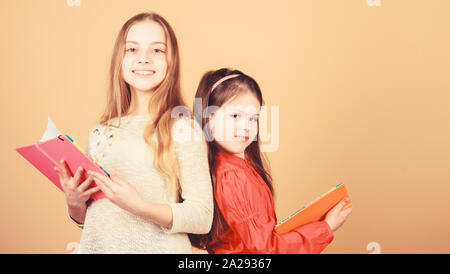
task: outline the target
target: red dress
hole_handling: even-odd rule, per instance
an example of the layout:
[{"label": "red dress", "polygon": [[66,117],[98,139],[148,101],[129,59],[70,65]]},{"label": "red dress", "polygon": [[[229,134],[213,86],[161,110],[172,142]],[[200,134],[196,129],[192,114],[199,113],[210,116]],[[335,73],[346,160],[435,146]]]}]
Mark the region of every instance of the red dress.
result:
[{"label": "red dress", "polygon": [[212,248],[214,253],[245,253],[249,254],[258,253],[320,253],[333,239],[333,233],[326,221],[321,221],[302,226],[290,232],[280,235],[275,232],[274,228],[277,222],[275,213],[272,193],[264,181],[247,160],[231,154],[220,151],[217,156],[215,165],[216,183],[214,193],[218,206],[228,225],[228,230],[219,237],[225,243]]}]

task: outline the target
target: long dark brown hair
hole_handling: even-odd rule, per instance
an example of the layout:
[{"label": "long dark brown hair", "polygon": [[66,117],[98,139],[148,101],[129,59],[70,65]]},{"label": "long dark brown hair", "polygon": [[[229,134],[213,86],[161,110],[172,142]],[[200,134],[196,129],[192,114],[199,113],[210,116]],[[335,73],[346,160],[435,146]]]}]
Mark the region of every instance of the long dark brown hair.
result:
[{"label": "long dark brown hair", "polygon": [[[250,92],[255,95],[261,106],[264,103],[261,91],[256,81],[251,77],[238,70],[234,70],[225,68],[205,73],[201,79],[195,96],[196,100],[194,103],[194,116],[196,121],[201,125],[207,141],[208,149],[208,158],[213,189],[215,191],[215,159],[218,151],[223,149],[214,141],[209,125],[210,112],[208,113],[208,106],[220,107],[232,98],[245,92]],[[209,253],[213,253],[212,248],[223,243],[219,236],[226,231],[228,226],[224,218],[217,205],[216,199],[214,199],[214,215],[212,227],[208,234],[198,235],[189,234],[191,242],[194,246],[202,249],[206,249]],[[260,150],[260,139],[258,132],[256,140],[249,145],[245,150],[245,156],[249,161],[257,172],[262,178],[269,188],[273,196],[272,178],[270,174],[267,162]],[[211,91],[211,89],[216,82],[224,77],[237,73],[240,76],[229,79],[221,83]]]}]

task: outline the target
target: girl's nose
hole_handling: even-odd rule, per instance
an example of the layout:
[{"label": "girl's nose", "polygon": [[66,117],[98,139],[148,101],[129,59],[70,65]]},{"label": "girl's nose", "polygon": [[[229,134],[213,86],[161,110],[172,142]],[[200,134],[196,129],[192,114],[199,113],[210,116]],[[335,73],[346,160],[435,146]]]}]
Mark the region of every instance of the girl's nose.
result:
[{"label": "girl's nose", "polygon": [[245,117],[242,117],[239,121],[238,125],[239,129],[246,132],[246,134],[249,130],[249,124],[248,119],[245,119]]},{"label": "girl's nose", "polygon": [[145,56],[144,56],[140,58],[138,62],[138,63],[142,64],[146,64],[150,63],[150,58],[149,58]]},{"label": "girl's nose", "polygon": [[143,64],[147,64],[152,62],[151,55],[145,51],[141,51],[141,52],[138,58],[139,58],[139,59],[138,63]]}]

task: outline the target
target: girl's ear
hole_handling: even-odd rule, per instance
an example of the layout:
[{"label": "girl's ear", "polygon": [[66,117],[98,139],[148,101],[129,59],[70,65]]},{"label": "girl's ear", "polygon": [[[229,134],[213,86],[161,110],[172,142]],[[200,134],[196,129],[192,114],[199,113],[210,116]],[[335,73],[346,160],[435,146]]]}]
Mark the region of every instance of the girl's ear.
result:
[{"label": "girl's ear", "polygon": [[208,122],[211,133],[214,134],[215,122],[215,113],[211,113],[213,114],[210,114],[209,122]]},{"label": "girl's ear", "polygon": [[211,132],[212,133],[214,134],[215,123],[213,118],[212,116],[209,120],[209,125]]}]

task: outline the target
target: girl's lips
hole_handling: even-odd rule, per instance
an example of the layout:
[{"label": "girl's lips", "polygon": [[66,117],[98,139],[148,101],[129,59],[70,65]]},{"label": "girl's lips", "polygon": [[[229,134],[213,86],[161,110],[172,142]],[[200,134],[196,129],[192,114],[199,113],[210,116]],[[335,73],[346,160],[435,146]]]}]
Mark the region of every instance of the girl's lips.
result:
[{"label": "girl's lips", "polygon": [[155,75],[155,71],[151,70],[132,70],[132,73],[137,76],[140,77],[141,77],[145,78],[153,75],[154,73]]},{"label": "girl's lips", "polygon": [[247,142],[249,139],[249,137],[247,136],[235,136],[235,139],[236,137],[239,141],[243,142]]}]

